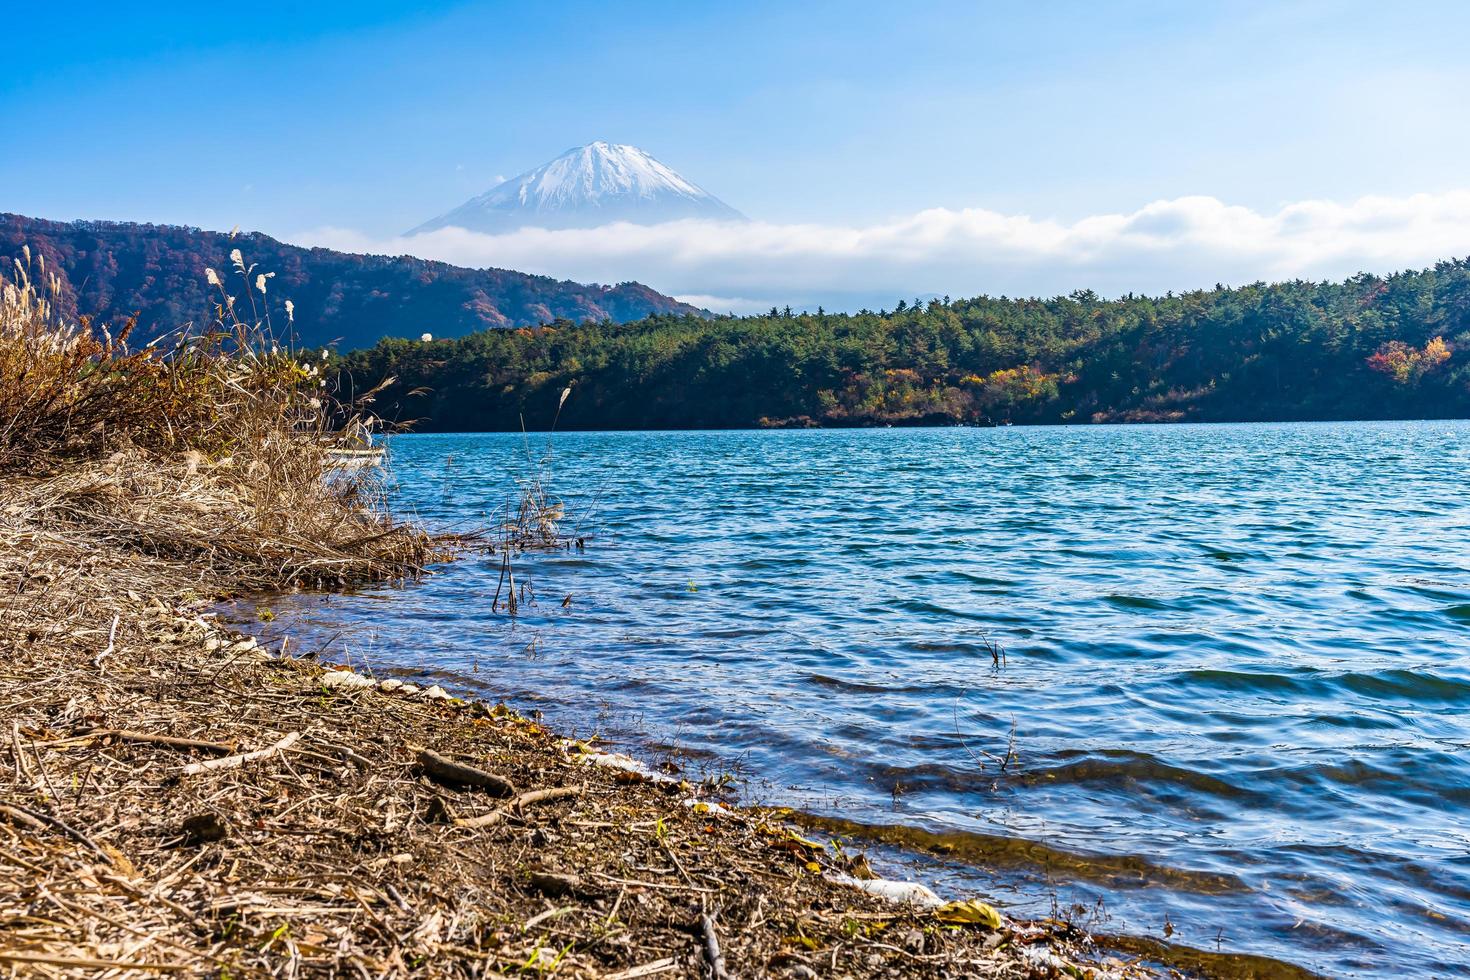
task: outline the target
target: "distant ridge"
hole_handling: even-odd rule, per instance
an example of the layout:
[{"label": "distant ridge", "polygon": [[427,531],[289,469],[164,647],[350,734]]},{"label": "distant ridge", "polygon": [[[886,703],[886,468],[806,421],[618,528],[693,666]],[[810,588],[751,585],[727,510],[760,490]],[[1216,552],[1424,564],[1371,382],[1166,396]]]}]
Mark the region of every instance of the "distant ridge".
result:
[{"label": "distant ridge", "polygon": [[88,314],[112,324],[138,313],[140,336],[150,337],[186,323],[207,324],[217,296],[205,281],[206,266],[226,272],[230,250],[238,247],[261,272],[275,272],[269,286],[273,296],[294,301],[296,338],[309,347],[337,341],[343,349],[370,346],[385,337],[456,337],[483,329],[531,326],[556,320],[629,322],[656,313],[699,313],[697,309],[635,282],[610,286],[579,283],[499,269],[469,269],[407,256],[364,255],[289,245],[259,233],[229,234],[178,226],[95,221],[62,222],[0,213],[0,260],[8,270],[24,245],[45,258],[47,271],[58,273],[64,281],[64,312]]},{"label": "distant ridge", "polygon": [[529,227],[556,229],[595,227],[619,221],[646,225],[690,218],[731,221],[745,219],[742,214],[636,146],[598,141],[570,149],[548,163],[504,182],[464,204],[409,231],[410,236],[451,226],[484,233],[498,233]]}]

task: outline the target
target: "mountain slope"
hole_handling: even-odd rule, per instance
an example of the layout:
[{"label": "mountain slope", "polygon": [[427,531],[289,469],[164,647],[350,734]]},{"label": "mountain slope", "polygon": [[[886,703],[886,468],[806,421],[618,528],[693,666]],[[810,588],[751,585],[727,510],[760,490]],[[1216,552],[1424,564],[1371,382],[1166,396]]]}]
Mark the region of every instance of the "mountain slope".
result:
[{"label": "mountain slope", "polygon": [[230,235],[184,227],[106,222],[59,222],[0,213],[0,261],[8,270],[24,245],[45,258],[47,271],[61,274],[68,314],[85,313],[114,324],[137,312],[140,335],[150,337],[186,323],[207,324],[217,295],[205,282],[205,267],[228,271],[230,249],[237,248],[263,272],[275,273],[268,286],[273,297],[293,299],[296,332],[302,345],[315,346],[336,341],[344,349],[368,346],[385,337],[460,336],[477,330],[537,325],[558,319],[627,322],[655,313],[694,313],[696,309],[635,282],[615,286],[589,285],[498,269],[468,269],[416,258],[363,255],[289,245],[257,233]]},{"label": "mountain slope", "polygon": [[637,147],[599,141],[569,150],[548,163],[505,182],[449,212],[411,230],[412,235],[447,227],[459,227],[483,233],[500,233],[527,226],[554,229],[595,227],[621,220],[644,225],[691,218],[718,220],[745,220],[740,213]]}]

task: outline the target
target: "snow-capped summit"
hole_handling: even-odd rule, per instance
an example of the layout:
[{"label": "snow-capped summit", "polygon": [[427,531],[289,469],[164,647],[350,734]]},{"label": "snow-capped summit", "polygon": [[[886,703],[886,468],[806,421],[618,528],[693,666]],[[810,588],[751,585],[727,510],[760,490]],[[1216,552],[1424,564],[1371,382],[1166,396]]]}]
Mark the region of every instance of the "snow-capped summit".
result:
[{"label": "snow-capped summit", "polygon": [[555,229],[594,227],[618,221],[652,224],[689,218],[744,220],[743,215],[637,147],[600,141],[571,149],[546,164],[504,182],[455,209],[409,231],[410,235],[452,226],[479,232],[498,233],[528,226]]}]

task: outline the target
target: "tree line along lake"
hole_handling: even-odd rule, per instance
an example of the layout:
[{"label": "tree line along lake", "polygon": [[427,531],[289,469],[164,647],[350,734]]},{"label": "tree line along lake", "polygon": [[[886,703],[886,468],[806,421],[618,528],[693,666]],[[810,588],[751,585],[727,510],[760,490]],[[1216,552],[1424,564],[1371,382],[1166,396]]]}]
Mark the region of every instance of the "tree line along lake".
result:
[{"label": "tree line along lake", "polygon": [[[770,431],[580,432],[555,435],[550,484],[589,536],[586,549],[517,558],[538,599],[512,617],[491,608],[500,559],[467,559],[414,586],[274,602],[279,627],[383,673],[430,674],[446,685],[543,712],[553,725],[695,773],[735,773],[747,797],[869,826],[920,828],[950,843],[949,854],[886,870],[990,896],[1020,916],[1085,905],[1090,927],[1268,956],[1337,976],[1449,975],[1470,969],[1470,835],[1462,818],[1470,801],[1470,517],[1465,494],[1470,422],[1415,422]],[[388,466],[396,503],[432,525],[466,527],[489,523],[527,470],[527,444],[519,434],[392,436]],[[530,436],[529,453],[541,455],[547,436]]]}]

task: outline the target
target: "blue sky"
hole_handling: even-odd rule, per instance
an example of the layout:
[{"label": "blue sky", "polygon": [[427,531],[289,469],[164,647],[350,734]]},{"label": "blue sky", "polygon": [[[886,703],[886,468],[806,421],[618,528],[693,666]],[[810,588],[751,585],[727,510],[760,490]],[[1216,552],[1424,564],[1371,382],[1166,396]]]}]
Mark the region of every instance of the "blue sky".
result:
[{"label": "blue sky", "polygon": [[[0,93],[9,147],[0,157],[1,209],[54,218],[108,218],[256,229],[293,240],[377,243],[571,146],[599,138],[639,145],[759,221],[855,229],[904,220],[926,209],[970,210],[1068,225],[1099,215],[1132,214],[1154,202],[1204,197],[1268,217],[1297,202],[1444,194],[1470,188],[1470,128],[1463,125],[1470,4],[1335,3],[539,3],[393,4],[364,0],[305,4],[35,4],[7,17],[14,31]],[[1158,269],[1119,259],[1122,268],[1092,277],[1108,289],[1133,275],[1143,289],[1168,280]],[[939,270],[893,280],[893,287],[964,293],[989,282],[948,283]],[[586,265],[574,248],[565,275],[623,273],[624,265]],[[786,292],[840,294],[818,271],[810,286],[781,285]],[[628,261],[627,274],[667,276],[668,268]],[[693,280],[653,285],[687,292],[704,288]],[[514,260],[521,254],[498,246],[487,257]],[[712,295],[740,285],[711,278]]]}]

